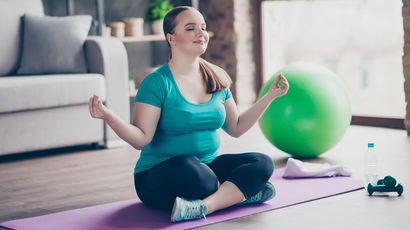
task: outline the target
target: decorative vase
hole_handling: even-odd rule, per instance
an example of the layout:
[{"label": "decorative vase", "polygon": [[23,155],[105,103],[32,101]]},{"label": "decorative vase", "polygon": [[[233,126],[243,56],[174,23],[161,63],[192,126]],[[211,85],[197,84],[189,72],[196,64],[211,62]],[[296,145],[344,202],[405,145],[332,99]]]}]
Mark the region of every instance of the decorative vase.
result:
[{"label": "decorative vase", "polygon": [[126,18],[123,20],[125,24],[125,36],[128,36],[139,37],[144,35],[143,26],[144,28],[144,19],[142,18],[138,18],[132,17],[134,18]]},{"label": "decorative vase", "polygon": [[155,34],[163,34],[163,20],[161,19],[162,20],[157,20],[153,21],[151,25],[152,29]]},{"label": "decorative vase", "polygon": [[120,37],[118,38],[124,37],[125,32],[124,27],[125,29],[125,25],[124,22],[112,22],[109,24],[111,28],[111,35],[115,37]]}]

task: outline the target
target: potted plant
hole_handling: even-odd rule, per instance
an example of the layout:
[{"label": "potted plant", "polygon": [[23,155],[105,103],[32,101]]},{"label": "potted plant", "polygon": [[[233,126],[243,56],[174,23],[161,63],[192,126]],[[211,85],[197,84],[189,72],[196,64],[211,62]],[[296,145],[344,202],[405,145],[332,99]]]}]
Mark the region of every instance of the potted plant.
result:
[{"label": "potted plant", "polygon": [[147,9],[145,17],[145,20],[150,23],[151,23],[152,29],[155,34],[163,34],[163,20],[165,16],[173,7],[169,1],[167,0],[156,0],[155,2],[151,3]]}]

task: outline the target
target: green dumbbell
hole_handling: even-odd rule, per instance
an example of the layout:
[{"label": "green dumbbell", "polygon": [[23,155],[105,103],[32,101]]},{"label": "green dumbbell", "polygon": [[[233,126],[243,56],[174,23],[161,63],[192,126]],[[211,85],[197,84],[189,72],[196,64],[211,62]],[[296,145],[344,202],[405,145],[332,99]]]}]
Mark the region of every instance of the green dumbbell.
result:
[{"label": "green dumbbell", "polygon": [[367,187],[367,190],[370,196],[371,194],[372,196],[373,192],[397,192],[399,196],[401,195],[403,191],[403,187],[400,183],[396,185],[396,179],[391,176],[387,176],[383,178],[385,179],[381,179],[377,181],[377,185],[372,185],[374,184],[369,183]]}]

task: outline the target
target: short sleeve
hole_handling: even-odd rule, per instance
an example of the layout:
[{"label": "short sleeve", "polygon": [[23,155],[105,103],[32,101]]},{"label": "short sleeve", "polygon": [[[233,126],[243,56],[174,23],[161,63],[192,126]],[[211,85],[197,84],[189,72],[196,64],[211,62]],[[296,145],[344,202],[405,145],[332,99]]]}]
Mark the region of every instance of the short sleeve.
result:
[{"label": "short sleeve", "polygon": [[148,104],[161,108],[163,103],[163,96],[164,94],[162,84],[160,84],[160,76],[154,73],[152,73],[147,76],[142,82],[139,88],[136,96],[134,102],[139,102]]},{"label": "short sleeve", "polygon": [[229,88],[227,88],[224,90],[225,94],[225,100],[226,100],[232,97],[232,94]]}]

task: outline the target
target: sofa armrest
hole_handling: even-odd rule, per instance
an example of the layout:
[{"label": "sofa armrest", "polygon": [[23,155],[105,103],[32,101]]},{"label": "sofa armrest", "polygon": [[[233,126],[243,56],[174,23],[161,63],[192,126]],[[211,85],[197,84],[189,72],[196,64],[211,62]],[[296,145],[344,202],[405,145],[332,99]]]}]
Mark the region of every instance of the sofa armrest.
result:
[{"label": "sofa armrest", "polygon": [[[90,73],[99,73],[105,76],[106,84],[106,96],[105,105],[119,116],[126,122],[130,122],[130,111],[128,85],[128,76],[129,72],[128,67],[128,59],[125,47],[119,39],[112,37],[105,37],[89,36],[85,42],[86,56],[88,69]],[[111,140],[120,139],[111,128],[106,124],[105,137],[106,143]]]}]

